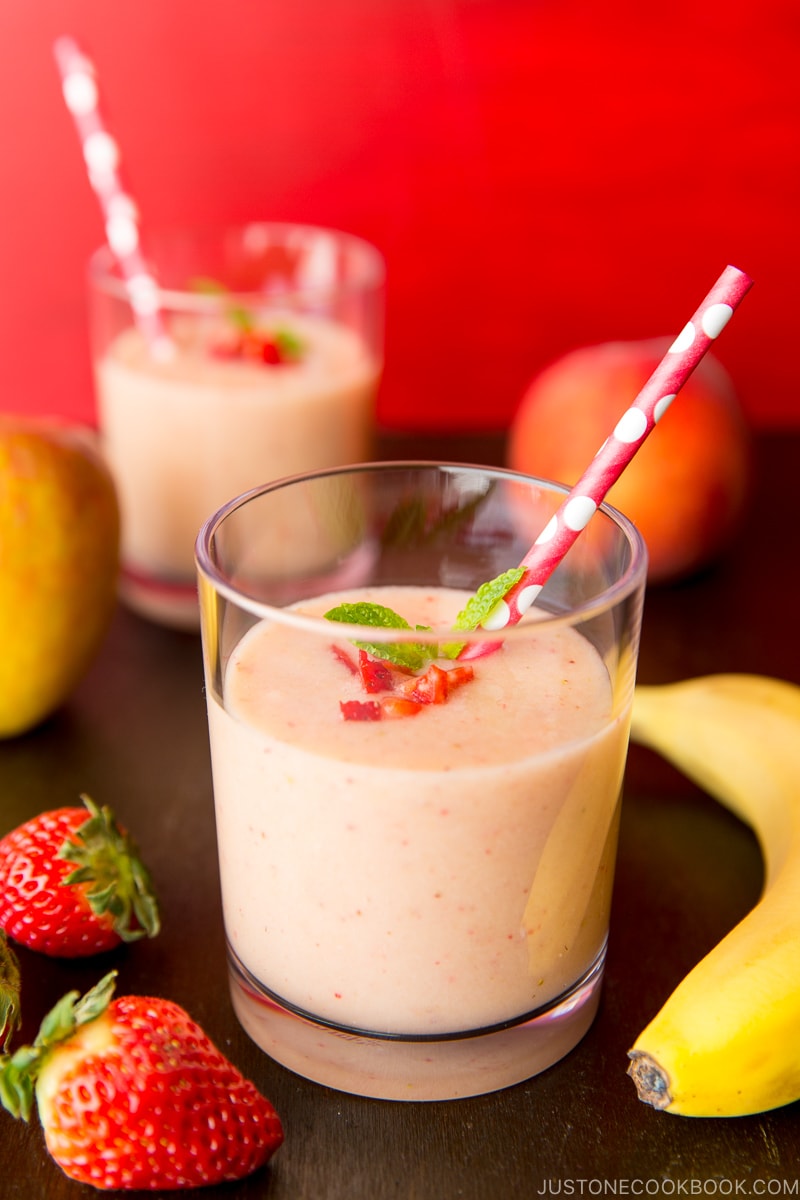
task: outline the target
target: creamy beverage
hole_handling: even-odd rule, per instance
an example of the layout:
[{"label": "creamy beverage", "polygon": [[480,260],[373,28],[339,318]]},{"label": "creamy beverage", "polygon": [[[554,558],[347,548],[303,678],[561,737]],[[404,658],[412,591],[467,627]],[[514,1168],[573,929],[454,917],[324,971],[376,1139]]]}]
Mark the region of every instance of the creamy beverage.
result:
[{"label": "creamy beverage", "polygon": [[[99,434],[118,487],[122,519],[120,593],[125,603],[143,615],[165,624],[192,629],[200,626],[193,545],[203,522],[234,497],[279,478],[364,461],[370,457],[376,395],[383,364],[384,262],[378,250],[362,239],[340,231],[288,222],[256,221],[238,225],[150,230],[145,251],[153,288],[131,288],[108,246],[93,254],[89,267],[90,331]],[[274,533],[277,543],[303,541],[304,529],[289,522]],[[157,313],[157,338],[148,316]]]},{"label": "creamy beverage", "polygon": [[646,550],[634,527],[622,515],[601,509],[517,625],[501,628],[499,603],[521,574],[516,568],[566,492],[560,485],[490,468],[424,462],[366,464],[279,481],[232,500],[206,521],[197,539],[196,553],[221,888],[232,1002],[244,1030],[278,1063],[320,1084],[375,1098],[428,1102],[482,1094],[530,1079],[576,1048],[598,1011],[605,959],[622,787],[646,576]]},{"label": "creamy beverage", "polygon": [[[330,638],[263,621],[249,631],[230,656],[224,678],[224,707],[209,694],[209,717],[226,933],[244,984],[234,982],[234,998],[244,1026],[269,1052],[286,1062],[285,1049],[270,1033],[273,1002],[350,1030],[419,1037],[464,1033],[521,1020],[556,1001],[602,962],[609,916],[620,790],[627,743],[628,711],[612,714],[612,689],[606,667],[594,647],[568,624],[542,623],[541,632],[475,661],[472,679],[450,692],[446,703],[423,705],[415,715],[375,720],[344,720],[348,702],[375,702],[347,662],[358,653],[330,622]],[[415,625],[449,628],[467,595],[446,588],[370,588],[344,598],[386,604]],[[351,1044],[354,1069],[324,1080],[361,1091],[357,1045]],[[466,1074],[452,1095],[481,1091],[481,1071]],[[330,595],[299,606],[320,616],[343,598]],[[471,1055],[480,1039],[464,1038],[461,1053]],[[303,1060],[290,1054],[290,1064],[302,1072]],[[407,1098],[427,1098],[420,1085]],[[459,664],[438,659],[442,670]]]},{"label": "creamy beverage", "polygon": [[[166,362],[154,359],[140,333],[132,327],[119,334],[96,364],[96,385],[103,445],[117,483],[122,513],[123,589],[133,605],[155,615],[196,626],[194,543],[202,521],[234,495],[275,478],[336,463],[359,462],[369,456],[374,402],[381,366],[357,333],[320,316],[270,314],[269,327],[290,334],[298,354],[276,364],[229,352],[231,326],[192,318],[176,318],[171,330],[175,352]],[[174,610],[174,588],[189,591],[184,613]]]}]

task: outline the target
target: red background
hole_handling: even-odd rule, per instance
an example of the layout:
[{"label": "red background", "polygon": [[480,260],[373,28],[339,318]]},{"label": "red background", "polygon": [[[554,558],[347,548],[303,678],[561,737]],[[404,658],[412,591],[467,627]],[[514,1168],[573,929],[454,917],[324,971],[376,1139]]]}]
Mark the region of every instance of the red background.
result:
[{"label": "red background", "polygon": [[124,168],[148,225],[254,218],[300,219],[344,228],[375,241],[388,265],[387,363],[379,413],[383,425],[406,428],[499,429],[508,423],[529,377],[558,354],[591,341],[676,334],[728,261],[753,274],[757,284],[717,346],[755,426],[778,428],[800,425],[796,347],[800,333],[795,305],[800,200],[800,6],[796,0],[762,0],[757,4],[675,0],[670,4],[584,0],[0,0],[0,271],[0,407],[92,417],[83,279],[85,258],[101,237],[100,219],[61,93],[50,49],[57,34],[72,33],[94,58],[100,72],[106,115],[123,148]]}]

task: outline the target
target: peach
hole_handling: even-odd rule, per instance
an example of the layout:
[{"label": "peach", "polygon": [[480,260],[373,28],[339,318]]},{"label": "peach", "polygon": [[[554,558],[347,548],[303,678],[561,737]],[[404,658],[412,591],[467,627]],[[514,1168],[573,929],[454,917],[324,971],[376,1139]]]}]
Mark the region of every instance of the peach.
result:
[{"label": "peach", "polygon": [[[730,543],[739,526],[749,493],[751,474],[751,435],[731,380],[717,359],[707,353],[605,499],[636,523],[647,543],[650,559],[648,582],[659,583],[686,577],[714,560]],[[574,484],[658,364],[671,342],[671,338],[598,344],[575,350],[546,367],[529,385],[514,416],[509,433],[507,462],[515,470]]]}]

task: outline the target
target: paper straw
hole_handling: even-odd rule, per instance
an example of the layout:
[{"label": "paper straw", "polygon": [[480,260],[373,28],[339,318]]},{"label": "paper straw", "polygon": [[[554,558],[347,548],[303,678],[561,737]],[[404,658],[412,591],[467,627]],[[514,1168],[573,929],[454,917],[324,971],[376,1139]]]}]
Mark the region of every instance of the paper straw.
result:
[{"label": "paper straw", "polygon": [[129,192],[124,188],[119,174],[120,154],[117,142],[107,129],[101,114],[97,73],[93,63],[71,37],[60,37],[54,44],[53,51],[61,79],[64,99],[76,127],[91,186],[101,206],[107,242],[119,265],[128,294],[136,323],[154,355],[160,358],[171,357],[173,346],[166,330],[158,302],[158,287],[141,251],[138,209]]},{"label": "paper straw", "polygon": [[[497,631],[517,623],[536,600],[548,578],[587,525],[606,495],[668,408],[712,343],[717,338],[754,282],[734,266],[727,266],[626,412],[520,563],[524,570],[522,577],[493,609],[481,627],[489,631]],[[476,658],[497,648],[497,643],[482,643],[464,648],[461,658]]]}]

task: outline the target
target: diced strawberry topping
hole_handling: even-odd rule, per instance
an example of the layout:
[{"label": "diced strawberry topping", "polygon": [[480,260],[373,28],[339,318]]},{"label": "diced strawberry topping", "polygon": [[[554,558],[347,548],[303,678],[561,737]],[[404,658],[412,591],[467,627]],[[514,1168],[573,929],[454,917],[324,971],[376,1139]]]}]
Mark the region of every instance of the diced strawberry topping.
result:
[{"label": "diced strawberry topping", "polygon": [[423,675],[414,677],[400,684],[397,689],[401,694],[422,704],[440,704],[446,702],[453,690],[472,679],[474,672],[471,666],[454,667],[448,671],[433,663]]},{"label": "diced strawberry topping", "polygon": [[351,700],[349,701],[340,701],[340,709],[344,719],[354,721],[372,721],[379,720],[383,714],[380,703],[376,701],[365,701]]},{"label": "diced strawberry topping", "polygon": [[233,337],[215,342],[209,347],[211,356],[227,360],[240,359],[263,363],[270,366],[282,366],[297,360],[297,355],[284,349],[280,338],[253,331],[244,331]]},{"label": "diced strawberry topping", "polygon": [[447,682],[448,694],[457,688],[470,681],[474,678],[474,668],[470,665],[462,665],[450,669],[446,672],[447,676]]},{"label": "diced strawberry topping", "polygon": [[406,717],[416,715],[422,710],[422,705],[417,701],[396,695],[381,697],[380,706],[383,716],[390,718]]},{"label": "diced strawberry topping", "polygon": [[369,693],[373,693],[394,690],[395,682],[395,674],[386,662],[382,660],[371,658],[365,650],[361,649],[358,656],[358,668],[364,688]]},{"label": "diced strawberry topping", "polygon": [[435,664],[431,664],[426,672],[403,683],[399,689],[402,694],[422,704],[440,704],[446,701],[448,693],[447,672]]},{"label": "diced strawberry topping", "polygon": [[475,671],[471,665],[459,665],[446,670],[433,662],[422,675],[411,675],[404,669],[395,667],[382,660],[373,658],[363,649],[359,650],[357,666],[341,647],[333,645],[331,650],[348,668],[351,673],[359,675],[364,689],[367,693],[391,693],[381,696],[380,701],[340,701],[341,715],[347,720],[370,721],[378,720],[385,716],[390,718],[415,715],[426,705],[446,703],[452,691],[473,679]]}]

